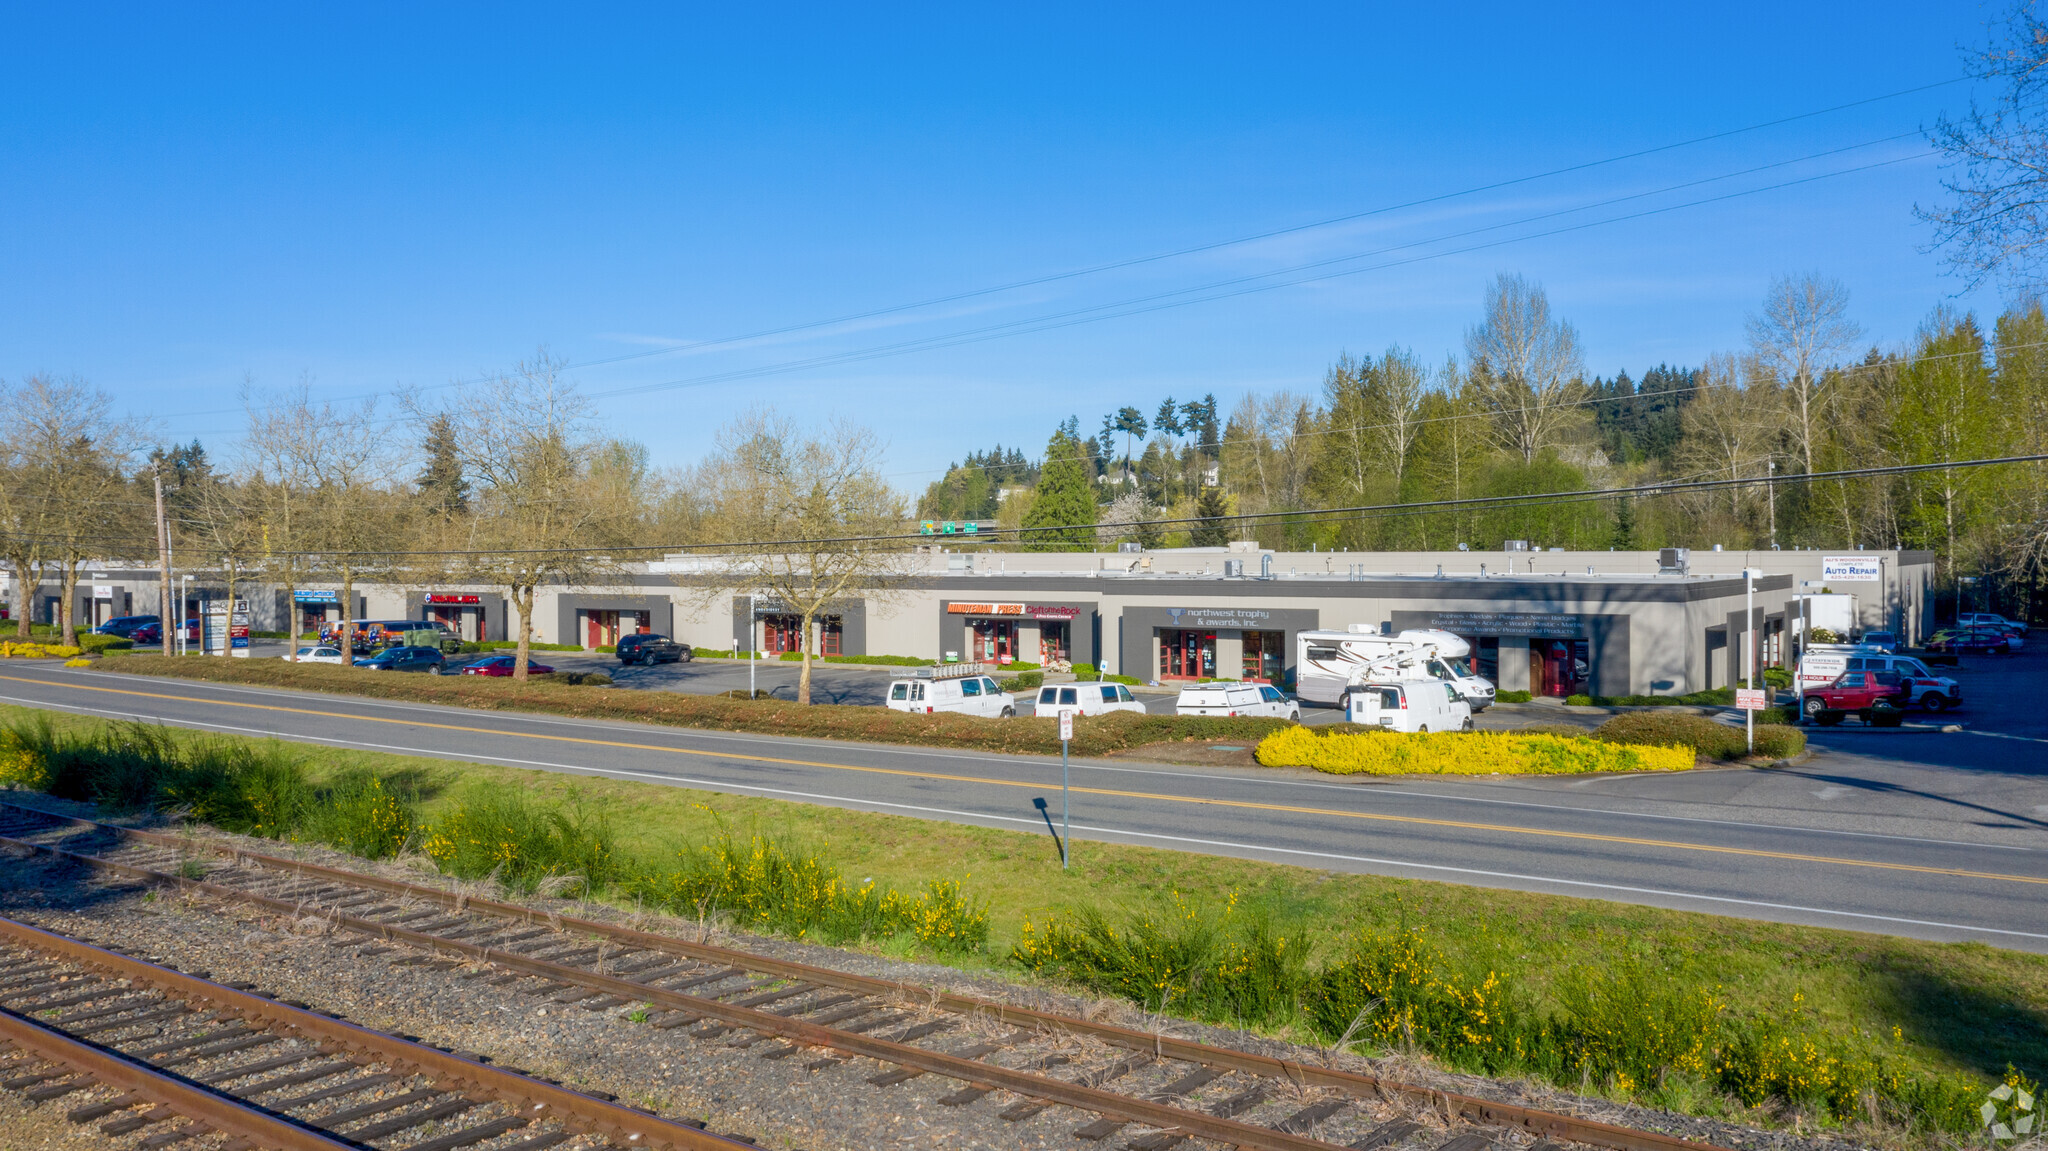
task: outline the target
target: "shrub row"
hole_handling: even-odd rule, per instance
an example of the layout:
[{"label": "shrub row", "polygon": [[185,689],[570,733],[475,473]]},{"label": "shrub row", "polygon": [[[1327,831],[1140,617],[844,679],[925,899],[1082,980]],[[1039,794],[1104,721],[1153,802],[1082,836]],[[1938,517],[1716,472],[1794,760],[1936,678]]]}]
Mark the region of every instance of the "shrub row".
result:
[{"label": "shrub row", "polygon": [[1558,735],[1490,732],[1448,732],[1402,735],[1368,732],[1321,733],[1298,725],[1269,735],[1259,743],[1255,755],[1261,765],[1307,767],[1334,774],[1551,774],[1685,770],[1694,766],[1695,757],[1689,750],[1670,746],[1639,746],[1626,743]]},{"label": "shrub row", "polygon": [[[1058,754],[1058,726],[1052,722],[1005,721],[954,714],[919,715],[882,708],[691,695],[653,691],[588,692],[560,684],[489,677],[443,677],[380,675],[332,665],[290,664],[280,660],[239,660],[141,655],[121,660],[120,671],[212,681],[250,684],[485,709],[537,712],[705,729],[1026,754]],[[1073,754],[1100,755],[1154,743],[1214,739],[1252,742],[1289,724],[1279,719],[1187,717],[1122,713],[1077,719]]]},{"label": "shrub row", "polygon": [[[1649,712],[1639,712],[1613,717],[1595,731],[1595,737],[1619,743],[1689,749],[1710,759],[1729,760],[1741,758],[1748,753],[1744,728],[1727,726],[1703,716]],[[1790,758],[1805,750],[1805,736],[1798,728],[1786,725],[1758,723],[1755,736],[1757,755],[1774,759]]]},{"label": "shrub row", "polygon": [[1093,909],[1027,923],[1008,959],[1022,968],[1143,1005],[1233,1026],[1301,1023],[1329,1043],[1385,1051],[1426,1052],[1455,1069],[1494,1075],[1532,1075],[1574,1089],[1590,1081],[1628,1096],[1653,1089],[1674,1078],[1711,1087],[1754,1105],[1774,1100],[1823,1111],[1837,1121],[1866,1118],[1878,1108],[1919,1129],[1963,1134],[1976,1130],[1986,1088],[1965,1077],[1911,1069],[1897,1050],[1853,1045],[1825,1032],[1804,1014],[1799,996],[1779,1010],[1736,1017],[1715,984],[1628,959],[1610,968],[1581,967],[1567,974],[1544,1005],[1509,972],[1455,960],[1441,952],[1421,929],[1361,932],[1329,960],[1312,962],[1298,934],[1233,904],[1213,915],[1178,901],[1173,914],[1111,917]]},{"label": "shrub row", "polygon": [[325,843],[367,858],[389,858],[416,846],[446,874],[468,879],[491,879],[525,892],[616,894],[688,916],[731,916],[747,927],[833,942],[911,934],[926,946],[945,953],[978,950],[988,942],[988,911],[953,882],[933,882],[911,895],[865,881],[856,887],[816,857],[757,836],[741,840],[725,829],[708,843],[680,845],[664,859],[642,859],[620,854],[608,821],[575,805],[544,803],[506,787],[476,787],[432,821],[421,818],[417,792],[402,781],[355,770],[316,785],[295,753],[279,744],[221,738],[180,741],[167,730],[138,724],[106,726],[91,736],[61,735],[45,720],[0,731],[0,785],[27,788],[116,810],[175,809],[227,830],[276,839]]},{"label": "shrub row", "polygon": [[59,644],[0,642],[0,658],[63,658],[67,659],[78,656],[86,649],[81,646],[72,646]]}]

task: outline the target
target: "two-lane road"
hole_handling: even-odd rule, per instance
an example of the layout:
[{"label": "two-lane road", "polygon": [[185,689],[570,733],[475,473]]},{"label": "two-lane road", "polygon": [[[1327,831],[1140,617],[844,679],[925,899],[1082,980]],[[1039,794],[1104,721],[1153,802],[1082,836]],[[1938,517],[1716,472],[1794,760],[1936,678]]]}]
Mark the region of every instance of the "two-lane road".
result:
[{"label": "two-lane road", "polygon": [[[1076,836],[1312,866],[1590,897],[1844,928],[2048,951],[2048,830],[2036,818],[1984,818],[1989,809],[1965,796],[1871,778],[1887,768],[1840,755],[1795,771],[1726,770],[1667,776],[1492,779],[1344,779],[1303,772],[1164,767],[1113,761],[1075,761],[1073,774]],[[313,743],[601,776],[1043,832],[1034,797],[1058,803],[1057,759],[840,743],[463,709],[9,663],[0,673],[0,702]],[[1980,775],[1971,782],[2010,796],[2044,790],[2037,773],[1996,781]]]}]

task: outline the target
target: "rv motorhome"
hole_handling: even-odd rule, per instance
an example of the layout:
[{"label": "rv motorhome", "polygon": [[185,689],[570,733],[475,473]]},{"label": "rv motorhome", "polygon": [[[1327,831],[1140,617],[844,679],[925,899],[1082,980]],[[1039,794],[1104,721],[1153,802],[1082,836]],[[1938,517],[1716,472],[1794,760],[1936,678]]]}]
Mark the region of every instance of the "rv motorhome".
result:
[{"label": "rv motorhome", "polygon": [[1344,631],[1318,630],[1298,632],[1296,691],[1297,699],[1349,709],[1348,692],[1365,678],[1434,678],[1447,684],[1476,713],[1493,704],[1496,685],[1471,673],[1459,662],[1470,655],[1470,643],[1453,633],[1431,629],[1409,629],[1389,637],[1368,625],[1356,624]]}]

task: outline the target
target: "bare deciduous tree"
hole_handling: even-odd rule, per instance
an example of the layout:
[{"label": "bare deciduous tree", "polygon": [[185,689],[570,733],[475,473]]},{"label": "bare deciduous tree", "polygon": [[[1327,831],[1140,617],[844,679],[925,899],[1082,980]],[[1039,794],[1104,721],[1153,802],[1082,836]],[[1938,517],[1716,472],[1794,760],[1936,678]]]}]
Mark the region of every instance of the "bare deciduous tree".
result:
[{"label": "bare deciduous tree", "polygon": [[817,434],[805,433],[788,417],[762,409],[740,417],[720,433],[717,455],[700,473],[708,484],[714,534],[733,544],[731,563],[689,577],[698,591],[764,594],[801,619],[803,658],[798,701],[809,704],[815,623],[839,604],[856,596],[883,602],[911,572],[913,554],[904,541],[882,538],[903,532],[908,526],[904,501],[881,477],[882,444],[871,430],[842,421]]},{"label": "bare deciduous tree", "polygon": [[[519,619],[513,678],[526,679],[530,662],[536,592],[543,587],[576,587],[618,570],[604,549],[622,541],[629,527],[631,508],[605,497],[645,469],[627,445],[607,446],[595,435],[589,405],[563,373],[563,363],[544,350],[474,391],[465,403],[430,418],[447,418],[460,468],[475,488],[465,554],[452,557],[452,570],[467,579],[503,587]],[[420,412],[416,398],[406,401],[412,410]]]},{"label": "bare deciduous tree", "polygon": [[1946,157],[1950,174],[1942,181],[1954,202],[1937,208],[1915,208],[1915,214],[1935,228],[1934,248],[1946,248],[1946,263],[1974,289],[1997,274],[2019,284],[2038,282],[2041,257],[2048,240],[2048,126],[2041,115],[2048,104],[2048,21],[2030,0],[2020,0],[1994,28],[1991,42],[1971,55],[1971,72],[2001,89],[1989,109],[1973,103],[1966,115],[1938,119],[1928,141]]},{"label": "bare deciduous tree", "polygon": [[1773,376],[1785,392],[1794,444],[1805,472],[1814,472],[1819,426],[1822,415],[1821,394],[1826,371],[1834,357],[1847,350],[1862,332],[1847,316],[1849,293],[1839,281],[1813,274],[1797,277],[1785,276],[1772,281],[1761,313],[1751,316],[1747,324],[1752,353],[1758,366]]},{"label": "bare deciduous tree", "polygon": [[[19,498],[30,509],[46,556],[58,564],[61,643],[76,645],[75,595],[81,566],[87,561],[117,554],[123,549],[122,533],[138,526],[136,510],[129,499],[124,471],[134,447],[133,426],[110,415],[110,398],[76,378],[58,380],[38,375],[29,378],[11,395]],[[20,571],[26,599],[35,588]]]},{"label": "bare deciduous tree", "polygon": [[1468,331],[1465,345],[1472,364],[1469,378],[1474,394],[1492,416],[1495,433],[1503,449],[1520,456],[1526,465],[1545,448],[1559,445],[1587,416],[1575,405],[1583,389],[1583,359],[1575,329],[1565,321],[1552,319],[1545,289],[1515,274],[1501,273],[1486,294],[1484,322]]}]

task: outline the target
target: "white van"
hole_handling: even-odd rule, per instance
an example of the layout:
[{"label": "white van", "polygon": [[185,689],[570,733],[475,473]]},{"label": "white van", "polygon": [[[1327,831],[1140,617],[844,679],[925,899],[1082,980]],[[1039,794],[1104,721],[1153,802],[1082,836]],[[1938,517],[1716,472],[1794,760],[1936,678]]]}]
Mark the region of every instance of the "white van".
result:
[{"label": "white van", "polygon": [[1379,727],[1396,732],[1467,731],[1473,728],[1471,708],[1448,683],[1434,678],[1415,678],[1400,680],[1377,680],[1356,685],[1348,693],[1347,718],[1350,722]]},{"label": "white van", "polygon": [[1909,702],[1937,712],[1962,704],[1960,684],[1952,678],[1934,675],[1919,659],[1886,652],[1882,648],[1868,645],[1815,645],[1809,646],[1801,655],[1797,675],[1803,691],[1826,686],[1848,671],[1889,671],[1899,675],[1908,688]]},{"label": "white van", "polygon": [[1087,716],[1099,715],[1120,711],[1144,712],[1145,708],[1124,685],[1095,681],[1083,681],[1075,684],[1041,686],[1033,714],[1038,717],[1055,717],[1064,712]]},{"label": "white van", "polygon": [[1296,722],[1300,721],[1300,704],[1289,700],[1274,686],[1262,684],[1219,682],[1183,686],[1176,702],[1176,714],[1183,716],[1244,716],[1284,718]]},{"label": "white van", "polygon": [[884,705],[893,710],[920,713],[952,712],[987,717],[1009,718],[1016,715],[1015,697],[1003,691],[994,679],[986,676],[962,676],[945,678],[897,680],[891,682]]},{"label": "white van", "polygon": [[1911,702],[1935,712],[1962,704],[1959,682],[1951,678],[1935,675],[1918,659],[1886,652],[1882,648],[1865,645],[1817,645],[1811,645],[1802,653],[1797,674],[1802,689],[1809,690],[1829,684],[1847,671],[1889,671],[1898,674],[1908,687]]}]

